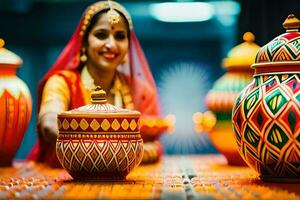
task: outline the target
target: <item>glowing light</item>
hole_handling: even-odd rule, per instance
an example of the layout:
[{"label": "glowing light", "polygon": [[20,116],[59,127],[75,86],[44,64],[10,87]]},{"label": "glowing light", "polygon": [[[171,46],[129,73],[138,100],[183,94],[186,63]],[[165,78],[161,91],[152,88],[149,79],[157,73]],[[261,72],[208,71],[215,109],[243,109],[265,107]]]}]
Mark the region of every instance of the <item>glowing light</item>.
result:
[{"label": "glowing light", "polygon": [[216,123],[216,118],[213,112],[209,111],[207,111],[203,113],[199,112],[194,113],[192,117],[192,121],[194,122],[194,130],[199,133],[199,132],[206,131],[211,131],[214,127]]},{"label": "glowing light", "polygon": [[164,146],[165,153],[192,153],[209,152],[211,147],[207,134],[196,134],[193,128],[194,124],[191,118],[194,113],[205,109],[204,98],[203,98],[207,93],[210,87],[209,82],[209,69],[198,64],[188,63],[177,63],[165,68],[166,70],[161,73],[160,81],[158,81],[158,87],[161,99],[162,106],[164,113],[172,113],[171,119],[176,116],[176,128],[172,134],[168,134],[162,135],[161,140]]},{"label": "glowing light", "polygon": [[197,22],[206,21],[212,18],[215,13],[214,7],[211,4],[202,2],[169,2],[167,3],[155,3],[150,5],[150,13],[155,19],[166,22]]},{"label": "glowing light", "polygon": [[192,117],[192,121],[196,124],[198,124],[201,120],[203,114],[201,112],[197,112],[195,113],[194,113]]},{"label": "glowing light", "polygon": [[169,114],[165,117],[166,119],[167,120],[168,120],[170,124],[175,125],[176,121],[176,116],[173,114]]}]

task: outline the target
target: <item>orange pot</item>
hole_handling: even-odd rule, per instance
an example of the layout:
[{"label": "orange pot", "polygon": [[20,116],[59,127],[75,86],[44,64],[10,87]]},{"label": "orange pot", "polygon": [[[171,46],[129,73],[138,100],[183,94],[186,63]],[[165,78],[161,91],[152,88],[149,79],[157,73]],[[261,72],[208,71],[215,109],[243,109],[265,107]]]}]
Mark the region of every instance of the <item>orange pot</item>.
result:
[{"label": "orange pot", "polygon": [[16,76],[16,71],[20,66],[22,64],[22,60],[15,54],[4,48],[3,49],[4,41],[0,38],[0,159],[0,166],[10,166],[15,155],[20,145],[30,120],[31,116],[32,108],[32,104],[30,92],[28,88],[24,82]]},{"label": "orange pot", "polygon": [[227,58],[223,58],[223,67],[228,71],[216,81],[206,97],[206,104],[208,109],[214,113],[216,124],[209,132],[210,138],[215,147],[226,157],[229,165],[246,165],[242,158],[239,154],[232,129],[231,116],[233,105],[241,90],[245,87],[252,81],[253,71],[249,66],[254,63],[256,54],[260,48],[257,44],[254,43],[254,34],[248,32],[243,35],[244,42],[238,45],[229,51]]}]

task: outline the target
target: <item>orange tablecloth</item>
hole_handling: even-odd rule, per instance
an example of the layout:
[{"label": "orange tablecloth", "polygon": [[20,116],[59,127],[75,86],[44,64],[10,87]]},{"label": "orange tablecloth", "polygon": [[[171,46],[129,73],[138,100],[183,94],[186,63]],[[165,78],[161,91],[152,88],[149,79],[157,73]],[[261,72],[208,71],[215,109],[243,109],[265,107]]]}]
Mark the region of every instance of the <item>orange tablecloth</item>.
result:
[{"label": "orange tablecloth", "polygon": [[188,155],[186,156],[165,156],[159,163],[148,165],[142,165],[138,167],[128,175],[126,180],[115,182],[81,182],[73,181],[66,171],[62,169],[52,169],[40,164],[29,162],[15,162],[13,167],[7,168],[0,168],[0,199],[14,198],[43,199],[146,199],[273,199],[300,199],[300,184],[289,184],[267,183],[260,181],[255,172],[249,168],[245,167],[240,167],[228,166],[224,157],[219,155]]}]

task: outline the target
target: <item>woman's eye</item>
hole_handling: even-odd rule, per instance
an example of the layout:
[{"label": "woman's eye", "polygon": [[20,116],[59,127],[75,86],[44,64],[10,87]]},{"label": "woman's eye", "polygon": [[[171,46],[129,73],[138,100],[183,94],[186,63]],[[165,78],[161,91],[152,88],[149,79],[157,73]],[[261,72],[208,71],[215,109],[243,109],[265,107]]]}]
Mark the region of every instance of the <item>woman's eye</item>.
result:
[{"label": "woman's eye", "polygon": [[102,32],[98,32],[94,34],[96,38],[97,36],[97,38],[102,40],[108,38],[108,33]]},{"label": "woman's eye", "polygon": [[114,36],[116,40],[124,40],[126,37],[126,33],[122,32],[117,32],[117,34],[116,32]]}]

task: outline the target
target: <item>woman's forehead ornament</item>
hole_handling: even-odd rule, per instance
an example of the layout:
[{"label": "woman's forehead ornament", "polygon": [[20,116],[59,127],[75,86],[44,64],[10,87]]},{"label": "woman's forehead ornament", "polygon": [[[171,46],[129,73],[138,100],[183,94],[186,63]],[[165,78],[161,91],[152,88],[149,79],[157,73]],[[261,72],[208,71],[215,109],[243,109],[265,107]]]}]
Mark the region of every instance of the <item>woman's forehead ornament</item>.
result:
[{"label": "woman's forehead ornament", "polygon": [[111,4],[111,2],[112,1],[108,0],[108,3],[110,8],[107,13],[108,17],[108,19],[109,23],[113,25],[114,24],[118,23],[120,20],[120,14],[115,10],[113,8]]},{"label": "woman's forehead ornament", "polygon": [[109,1],[104,1],[98,2],[90,6],[86,11],[84,15],[84,16],[80,32],[80,35],[83,36],[85,31],[89,25],[92,18],[95,14],[103,10],[108,9],[107,16],[108,14],[108,19],[111,24],[115,24],[119,22],[120,20],[120,15],[117,11],[121,12],[125,17],[128,22],[130,30],[132,29],[132,21],[130,16],[126,9],[119,4],[113,1],[107,0]]}]

